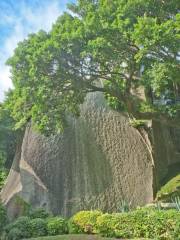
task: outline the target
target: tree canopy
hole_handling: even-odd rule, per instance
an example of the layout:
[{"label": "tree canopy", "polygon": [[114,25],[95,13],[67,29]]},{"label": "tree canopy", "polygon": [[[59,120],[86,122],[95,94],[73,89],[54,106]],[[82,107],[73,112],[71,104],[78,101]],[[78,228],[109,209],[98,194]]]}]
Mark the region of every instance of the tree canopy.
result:
[{"label": "tree canopy", "polygon": [[[85,99],[87,93],[97,91],[103,92],[108,101],[114,108],[128,112],[130,116],[140,119],[153,119],[170,124],[179,125],[180,109],[180,80],[179,76],[180,42],[180,2],[176,0],[80,0],[75,4],[68,5],[69,11],[60,16],[57,21],[52,27],[51,31],[47,33],[43,31],[29,35],[27,39],[19,43],[12,57],[6,62],[11,68],[11,74],[14,87],[7,95],[6,104],[10,110],[16,122],[16,128],[20,128],[31,119],[35,127],[45,133],[56,133],[62,130],[66,122],[67,113],[79,114],[79,106]],[[138,94],[139,90],[143,94]],[[102,84],[98,84],[100,80]]]}]

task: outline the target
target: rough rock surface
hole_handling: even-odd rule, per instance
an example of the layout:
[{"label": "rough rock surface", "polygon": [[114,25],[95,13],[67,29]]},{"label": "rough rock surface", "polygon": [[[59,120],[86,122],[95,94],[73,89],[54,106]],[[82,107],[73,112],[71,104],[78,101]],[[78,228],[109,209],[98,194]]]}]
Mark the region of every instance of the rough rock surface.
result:
[{"label": "rough rock surface", "polygon": [[171,178],[177,174],[180,173],[180,129],[165,126],[157,122],[153,122],[152,126],[153,134],[153,140],[154,156],[156,167],[156,177],[158,189],[162,184],[164,184]]},{"label": "rough rock surface", "polygon": [[108,211],[116,211],[120,206],[121,199],[130,202],[134,205],[142,205],[153,201],[154,183],[154,161],[152,157],[152,150],[149,141],[148,143],[138,130],[129,125],[127,117],[108,108],[102,95],[97,93],[88,94],[87,100],[82,106],[81,117],[77,119],[69,117],[69,124],[64,133],[58,136],[47,138],[36,133],[28,126],[25,133],[22,146],[14,161],[13,165],[6,184],[1,194],[2,201],[8,205],[12,216],[15,210],[13,199],[18,195],[35,207],[43,207],[56,214],[61,214],[65,216],[69,216],[81,209],[100,209]]}]

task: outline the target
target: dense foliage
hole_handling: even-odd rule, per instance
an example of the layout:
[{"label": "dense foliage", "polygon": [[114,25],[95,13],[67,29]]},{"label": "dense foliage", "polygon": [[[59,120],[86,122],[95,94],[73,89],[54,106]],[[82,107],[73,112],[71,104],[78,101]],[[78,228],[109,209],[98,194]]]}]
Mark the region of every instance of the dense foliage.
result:
[{"label": "dense foliage", "polygon": [[[2,233],[0,239],[5,240],[18,240],[26,238],[36,237],[41,236],[50,236],[71,233],[77,234],[81,233],[90,234],[96,234],[108,237],[123,238],[129,239],[136,238],[141,238],[169,240],[179,239],[180,235],[180,212],[176,210],[160,210],[153,208],[141,208],[136,210],[124,213],[103,214],[102,212],[98,211],[83,211],[79,212],[73,216],[68,221],[60,217],[35,218],[33,219],[28,216],[20,217],[13,222],[7,225],[3,234]],[[3,209],[3,214],[0,213],[3,217],[4,225],[7,220],[6,214],[4,215],[5,211]]]},{"label": "dense foliage", "polygon": [[52,236],[55,235],[59,235],[63,234],[68,233],[68,228],[67,221],[64,219],[60,217],[51,217],[53,218],[49,218],[47,224],[47,229],[48,235]]},{"label": "dense foliage", "polygon": [[0,237],[0,239],[5,240],[17,240],[34,237],[45,236],[52,236],[58,234],[66,234],[68,230],[67,227],[67,223],[64,219],[59,217],[43,218],[37,218],[31,219],[31,218],[27,216],[22,216],[24,217],[20,217],[16,220],[5,227],[5,231],[3,233]]},{"label": "dense foliage", "polygon": [[79,229],[81,229],[81,232],[87,233],[87,228],[89,229],[91,227],[92,233],[97,233],[103,236],[111,237],[124,238],[138,238],[161,239],[166,239],[168,240],[179,239],[180,235],[180,213],[175,210],[161,210],[163,211],[152,209],[141,209],[126,213],[112,214],[101,214],[97,215],[97,212],[88,212],[84,211],[76,214],[73,218],[75,219],[73,223],[77,226],[72,229],[76,230],[76,233],[79,233]]},{"label": "dense foliage", "polygon": [[0,235],[1,235],[4,228],[7,223],[7,215],[6,210],[2,204],[0,202]]},{"label": "dense foliage", "polygon": [[103,92],[113,108],[126,110],[129,115],[139,119],[154,119],[174,125],[179,125],[180,93],[179,64],[179,40],[180,2],[176,0],[163,1],[145,0],[84,0],[78,0],[76,4],[69,5],[69,11],[60,16],[49,33],[41,31],[36,34],[32,34],[17,46],[13,55],[7,62],[11,69],[12,78],[15,89],[10,92],[7,97],[7,103],[18,128],[22,126],[31,119],[36,127],[47,134],[60,131],[66,122],[66,115],[69,111],[74,114],[79,114],[79,104],[83,102],[88,92],[97,91]]},{"label": "dense foliage", "polygon": [[31,219],[42,218],[40,219],[45,219],[52,216],[51,215],[51,214],[46,211],[46,210],[42,208],[39,208],[33,209],[31,207],[28,213],[28,215]]},{"label": "dense foliage", "polygon": [[31,236],[31,230],[30,219],[28,217],[24,216],[23,216],[21,217],[20,217],[15,221],[6,226],[5,230],[7,234],[7,236],[6,234],[8,240],[13,240],[26,238],[30,238]]},{"label": "dense foliage", "polygon": [[10,112],[6,110],[4,105],[2,104],[0,104],[0,165],[2,166],[5,161],[8,168],[9,167],[9,163],[13,157],[14,153],[16,138],[16,134],[14,130],[13,132],[14,122],[14,121],[10,115]]},{"label": "dense foliage", "polygon": [[97,227],[100,233],[101,233],[105,236],[110,236],[128,238],[139,238],[162,239],[178,239],[180,236],[179,227],[180,214],[173,210],[167,211],[142,210],[138,210],[130,213],[118,214],[112,215],[106,214],[101,217],[97,219]]},{"label": "dense foliage", "polygon": [[72,233],[96,233],[96,230],[95,230],[97,218],[103,214],[99,211],[81,211],[74,215],[69,221],[69,232]]},{"label": "dense foliage", "polygon": [[46,236],[47,234],[47,223],[45,219],[37,218],[30,220],[30,228],[31,236],[34,237]]},{"label": "dense foliage", "polygon": [[6,110],[4,106],[5,105],[0,104],[0,191],[2,187],[7,176],[8,170],[10,169],[13,159],[15,153],[16,145],[17,140],[18,132],[13,130],[14,125],[14,121],[10,115],[9,111]]}]

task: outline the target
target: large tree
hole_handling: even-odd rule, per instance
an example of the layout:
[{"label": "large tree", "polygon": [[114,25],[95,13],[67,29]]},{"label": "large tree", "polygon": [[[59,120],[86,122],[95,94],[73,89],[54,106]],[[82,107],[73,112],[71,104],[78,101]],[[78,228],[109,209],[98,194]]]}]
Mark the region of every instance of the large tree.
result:
[{"label": "large tree", "polygon": [[87,92],[98,91],[103,92],[110,103],[118,109],[128,112],[130,116],[141,119],[153,119],[176,126],[180,125],[179,117],[180,103],[180,81],[179,77],[180,41],[180,13],[180,2],[176,0],[80,0],[75,4],[69,5],[70,13],[64,13],[53,26],[49,33],[41,32],[30,35],[27,39],[20,43],[8,63],[11,67],[12,78],[15,88],[8,94],[7,102],[14,118],[17,122],[16,127],[22,127],[30,118],[39,130],[46,133],[61,131],[66,121],[66,113],[70,112],[74,114],[79,114],[79,104],[83,103]]}]

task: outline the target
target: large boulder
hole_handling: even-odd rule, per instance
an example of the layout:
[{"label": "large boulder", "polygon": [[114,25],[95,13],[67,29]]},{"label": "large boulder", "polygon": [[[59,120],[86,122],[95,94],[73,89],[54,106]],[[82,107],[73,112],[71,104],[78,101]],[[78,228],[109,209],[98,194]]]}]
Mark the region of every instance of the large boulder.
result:
[{"label": "large boulder", "polygon": [[122,200],[130,203],[134,206],[141,205],[152,202],[154,197],[154,192],[159,179],[157,175],[159,167],[156,172],[156,162],[154,158],[152,143],[149,139],[145,131],[139,131],[130,125],[127,116],[112,110],[107,106],[103,96],[99,93],[92,93],[87,96],[86,102],[81,106],[81,117],[78,118],[68,117],[68,125],[63,134],[48,138],[41,135],[35,132],[30,125],[27,126],[22,144],[17,152],[14,162],[5,186],[1,194],[1,199],[8,206],[10,216],[17,214],[18,207],[16,207],[17,197],[21,198],[35,207],[43,207],[56,214],[61,214],[65,216],[69,216],[81,209],[101,209],[107,211],[117,211],[121,204]]},{"label": "large boulder", "polygon": [[161,124],[160,122],[154,122],[152,123],[153,139],[152,143],[154,156],[155,163],[155,167],[156,175],[155,173],[157,184],[157,189],[158,189],[173,177],[180,173],[180,129]]}]

